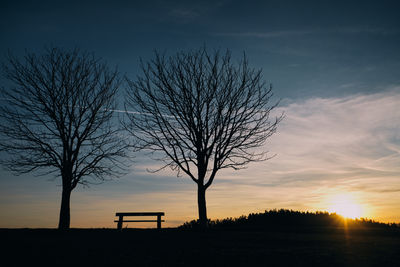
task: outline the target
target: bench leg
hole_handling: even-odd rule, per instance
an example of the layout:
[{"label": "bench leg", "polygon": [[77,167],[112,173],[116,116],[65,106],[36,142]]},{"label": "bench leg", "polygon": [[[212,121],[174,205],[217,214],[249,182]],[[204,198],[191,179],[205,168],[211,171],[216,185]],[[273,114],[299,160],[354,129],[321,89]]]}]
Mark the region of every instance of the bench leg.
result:
[{"label": "bench leg", "polygon": [[157,229],[161,229],[161,215],[157,215]]},{"label": "bench leg", "polygon": [[123,216],[119,216],[119,220],[117,224],[117,229],[120,230],[122,229]]}]

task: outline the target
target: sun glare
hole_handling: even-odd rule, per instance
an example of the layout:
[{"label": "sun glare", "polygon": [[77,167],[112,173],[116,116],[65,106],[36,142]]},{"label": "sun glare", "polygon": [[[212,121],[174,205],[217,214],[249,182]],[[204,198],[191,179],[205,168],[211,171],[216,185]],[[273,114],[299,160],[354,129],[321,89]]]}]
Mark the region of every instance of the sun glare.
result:
[{"label": "sun glare", "polygon": [[339,195],[335,195],[329,202],[329,209],[328,211],[332,213],[336,213],[344,217],[353,219],[358,218],[360,218],[362,214],[362,209],[360,205],[356,203],[356,202],[352,196],[347,194],[343,194]]}]

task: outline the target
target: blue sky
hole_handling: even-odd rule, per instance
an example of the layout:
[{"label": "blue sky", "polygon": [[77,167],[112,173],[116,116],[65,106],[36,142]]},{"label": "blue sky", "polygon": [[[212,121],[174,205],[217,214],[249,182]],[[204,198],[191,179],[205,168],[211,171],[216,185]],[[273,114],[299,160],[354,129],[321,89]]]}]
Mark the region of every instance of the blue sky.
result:
[{"label": "blue sky", "polygon": [[[305,210],[329,210],[329,197],[341,193],[350,194],[365,210],[364,215],[384,221],[400,221],[398,214],[400,203],[400,70],[400,21],[398,14],[400,4],[395,1],[144,1],[85,1],[1,1],[0,6],[0,56],[4,57],[8,50],[17,55],[23,55],[25,49],[39,53],[47,46],[76,47],[96,53],[129,77],[134,78],[138,73],[139,59],[150,60],[155,49],[170,54],[180,50],[195,49],[205,45],[210,49],[230,49],[237,60],[245,52],[252,66],[262,68],[265,81],[273,84],[275,96],[283,99],[280,110],[285,112],[286,118],[265,148],[278,156],[267,162],[250,165],[248,169],[238,172],[221,172],[206,195],[210,218],[240,215],[272,208],[289,208]],[[185,177],[178,178],[171,172],[152,174],[145,172],[147,167],[157,166],[157,162],[139,157],[129,174],[119,179],[88,188],[77,188],[72,194],[72,227],[111,227],[114,212],[120,210],[164,210],[171,226],[196,217],[195,184]],[[49,181],[50,177],[16,176],[1,170],[0,189],[0,227],[56,227],[61,187],[59,180]],[[90,214],[89,218],[82,218],[85,213]],[[1,78],[2,85],[8,84]]]}]

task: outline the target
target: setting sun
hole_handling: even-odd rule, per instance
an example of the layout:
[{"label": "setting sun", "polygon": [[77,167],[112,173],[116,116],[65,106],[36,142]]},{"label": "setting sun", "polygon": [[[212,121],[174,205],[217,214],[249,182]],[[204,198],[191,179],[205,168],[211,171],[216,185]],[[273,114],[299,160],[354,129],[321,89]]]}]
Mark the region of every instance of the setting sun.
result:
[{"label": "setting sun", "polygon": [[330,199],[329,204],[329,212],[334,213],[336,213],[347,218],[349,218],[353,219],[361,217],[362,213],[362,209],[360,205],[356,202],[352,196],[347,194],[342,194],[340,195],[336,195]]}]

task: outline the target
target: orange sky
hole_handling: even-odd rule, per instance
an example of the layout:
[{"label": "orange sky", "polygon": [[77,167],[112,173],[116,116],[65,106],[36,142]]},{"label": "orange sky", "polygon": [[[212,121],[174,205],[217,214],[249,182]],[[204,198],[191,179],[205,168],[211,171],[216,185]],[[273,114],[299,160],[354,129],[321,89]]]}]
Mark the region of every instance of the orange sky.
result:
[{"label": "orange sky", "polygon": [[[295,102],[287,102],[280,108],[286,112],[286,117],[280,126],[278,131],[265,146],[272,154],[278,154],[267,162],[250,164],[247,169],[239,171],[225,170],[221,171],[207,192],[208,216],[213,219],[238,216],[266,210],[283,208],[304,211],[332,211],[332,199],[344,195],[351,198],[352,204],[361,208],[361,216],[384,222],[400,222],[400,119],[400,88],[393,88],[390,92],[366,95],[355,95],[342,98],[313,98]],[[165,171],[154,174],[146,172],[147,168],[156,167],[158,163],[141,156],[132,167],[129,174],[116,180],[85,188],[78,188],[72,193],[71,210],[71,227],[115,227],[114,218],[115,212],[124,211],[165,211],[165,227],[173,227],[197,218],[196,185],[186,176],[177,178],[173,172]],[[60,182],[30,175],[18,176],[2,171],[0,182],[0,227],[57,227],[61,193]],[[141,225],[131,223],[129,227]],[[145,228],[152,224],[143,224]]]}]

